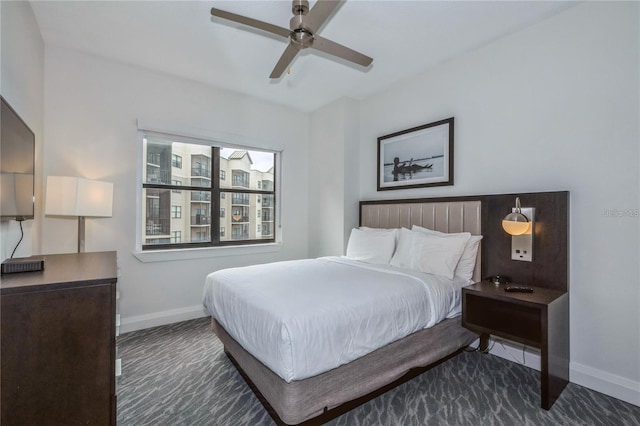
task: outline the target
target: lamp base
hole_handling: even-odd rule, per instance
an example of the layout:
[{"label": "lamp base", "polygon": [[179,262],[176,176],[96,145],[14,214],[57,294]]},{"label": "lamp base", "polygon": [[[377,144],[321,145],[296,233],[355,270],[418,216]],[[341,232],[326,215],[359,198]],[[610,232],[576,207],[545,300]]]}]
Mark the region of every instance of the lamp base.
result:
[{"label": "lamp base", "polygon": [[85,216],[78,216],[78,234],[77,247],[78,253],[81,253],[85,251]]}]

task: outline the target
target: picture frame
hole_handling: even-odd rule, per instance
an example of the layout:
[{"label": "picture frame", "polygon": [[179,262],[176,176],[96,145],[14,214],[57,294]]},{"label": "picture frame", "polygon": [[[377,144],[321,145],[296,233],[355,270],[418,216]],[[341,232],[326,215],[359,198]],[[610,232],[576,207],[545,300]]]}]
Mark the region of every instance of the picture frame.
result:
[{"label": "picture frame", "polygon": [[454,117],[449,118],[389,134],[378,138],[378,152],[377,191],[454,185]]}]

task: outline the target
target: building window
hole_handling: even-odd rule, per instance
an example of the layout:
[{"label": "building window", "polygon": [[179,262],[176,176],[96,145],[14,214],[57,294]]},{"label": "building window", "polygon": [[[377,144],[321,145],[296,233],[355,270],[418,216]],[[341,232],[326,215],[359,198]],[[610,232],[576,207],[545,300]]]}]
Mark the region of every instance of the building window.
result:
[{"label": "building window", "polygon": [[[201,139],[196,140],[163,134],[142,132],[143,148],[142,181],[142,249],[167,249],[264,243],[275,241],[275,210],[276,206],[275,175],[277,153],[222,147],[219,143],[211,141],[210,145],[204,145]],[[265,182],[270,182],[270,189],[266,189]],[[226,180],[227,173],[231,178]]]},{"label": "building window", "polygon": [[173,167],[181,169],[182,167],[182,158],[181,156],[176,154],[172,154],[172,167]]},{"label": "building window", "polygon": [[173,205],[172,207],[171,205],[171,218],[176,219],[178,219],[182,217],[182,207]]},{"label": "building window", "polygon": [[[172,180],[172,184],[175,186],[182,186],[182,181],[180,180]],[[175,189],[171,192],[176,193],[181,193],[182,191],[178,189]]]}]

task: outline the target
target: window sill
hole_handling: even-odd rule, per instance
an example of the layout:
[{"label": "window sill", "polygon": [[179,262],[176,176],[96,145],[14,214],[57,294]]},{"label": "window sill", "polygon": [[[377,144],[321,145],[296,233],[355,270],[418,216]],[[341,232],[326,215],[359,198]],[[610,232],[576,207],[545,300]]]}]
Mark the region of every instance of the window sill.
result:
[{"label": "window sill", "polygon": [[229,256],[245,255],[267,253],[278,252],[281,248],[281,242],[263,244],[232,246],[180,249],[170,250],[155,250],[133,251],[132,253],[139,261],[144,263],[187,260]]}]

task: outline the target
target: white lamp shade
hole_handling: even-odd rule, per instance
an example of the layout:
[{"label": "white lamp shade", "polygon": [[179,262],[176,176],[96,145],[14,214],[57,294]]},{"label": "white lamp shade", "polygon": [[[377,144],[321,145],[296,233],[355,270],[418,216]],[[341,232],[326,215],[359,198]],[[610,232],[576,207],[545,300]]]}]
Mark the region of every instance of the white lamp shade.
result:
[{"label": "white lamp shade", "polygon": [[45,208],[45,214],[49,215],[72,216],[99,217],[112,217],[113,184],[108,182],[96,181],[76,177],[48,176],[47,181]]},{"label": "white lamp shade", "polygon": [[513,236],[522,235],[526,233],[530,230],[530,222],[514,221],[506,219],[502,221],[502,226],[505,231],[509,234]]}]

